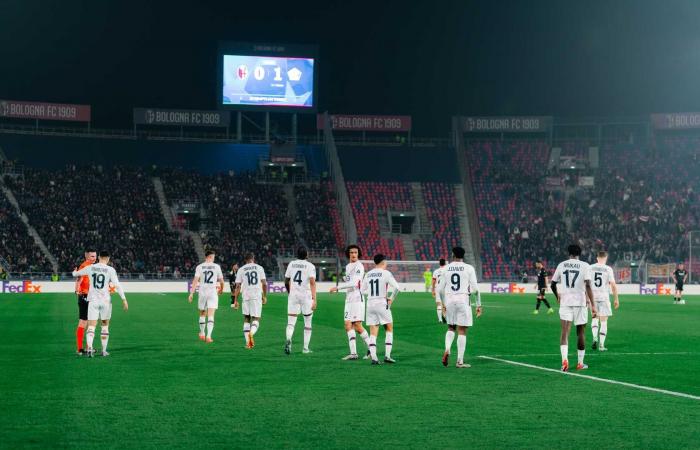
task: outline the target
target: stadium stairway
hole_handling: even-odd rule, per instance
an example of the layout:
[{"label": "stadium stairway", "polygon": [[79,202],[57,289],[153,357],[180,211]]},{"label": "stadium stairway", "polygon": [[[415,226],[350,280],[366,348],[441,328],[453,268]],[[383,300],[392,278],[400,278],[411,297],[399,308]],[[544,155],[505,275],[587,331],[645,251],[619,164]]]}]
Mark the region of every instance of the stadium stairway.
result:
[{"label": "stadium stairway", "polygon": [[53,256],[36,230],[30,223],[26,214],[22,213],[16,198],[12,192],[0,179],[0,187],[7,199],[16,211],[18,215],[27,228],[28,233],[33,239],[38,248],[39,248],[50,263],[54,272],[59,272],[59,267],[57,259]]},{"label": "stadium stairway", "polygon": [[475,266],[476,268],[476,259],[474,251],[471,229],[469,225],[467,213],[466,201],[464,197],[464,190],[462,185],[455,185],[454,188],[457,208],[457,212],[461,226],[460,227],[460,235],[462,240],[462,244],[466,250],[465,257],[466,262]]},{"label": "stadium stairway", "polygon": [[167,200],[162,182],[159,177],[152,177],[152,181],[159,204],[161,212],[166,223],[169,231],[175,231],[179,233],[181,239],[186,240],[185,237],[189,236],[192,241],[195,252],[200,261],[205,260],[205,251],[203,242],[199,233],[193,231],[181,229],[176,229],[173,225],[174,221],[173,212]]},{"label": "stadium stairway", "polygon": [[[432,234],[433,232],[430,226],[430,222],[428,218],[421,185],[421,182],[411,182],[411,187],[413,199],[415,205],[415,209],[418,219],[418,226],[415,231],[415,233],[422,234]],[[407,255],[415,255],[415,249],[412,253],[407,253]]]},{"label": "stadium stairway", "polygon": [[303,227],[298,217],[298,212],[294,192],[294,188],[293,184],[287,183],[283,185],[283,190],[287,204],[289,215],[290,220],[294,225],[295,232],[297,236],[303,236]]}]

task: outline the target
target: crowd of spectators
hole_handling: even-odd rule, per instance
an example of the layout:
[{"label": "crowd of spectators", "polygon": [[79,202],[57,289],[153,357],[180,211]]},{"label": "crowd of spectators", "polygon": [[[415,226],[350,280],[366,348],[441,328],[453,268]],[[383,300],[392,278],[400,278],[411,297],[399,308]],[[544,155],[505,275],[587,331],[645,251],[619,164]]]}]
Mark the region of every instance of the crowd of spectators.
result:
[{"label": "crowd of spectators", "polygon": [[173,169],[160,172],[166,196],[169,201],[190,200],[198,202],[207,212],[207,216],[212,220],[212,224],[200,232],[205,246],[216,250],[220,262],[227,266],[241,262],[246,252],[253,252],[256,256],[257,262],[263,266],[268,273],[277,272],[276,254],[281,251],[292,251],[298,242],[293,223],[290,219],[286,201],[282,187],[276,184],[265,184],[257,183],[251,174],[235,174],[231,172],[209,175],[177,169]]},{"label": "crowd of spectators", "polygon": [[[48,272],[52,270],[50,262],[45,257],[43,253],[36,245],[33,238],[29,234],[26,225],[23,223],[15,210],[4,195],[0,192],[0,234],[0,254],[4,259],[8,267],[2,267],[5,272],[18,272],[22,273],[31,272]],[[3,266],[2,260],[0,266]]]},{"label": "crowd of spectators", "polygon": [[90,247],[111,252],[114,267],[121,273],[147,273],[170,274],[190,271],[197,262],[192,242],[169,230],[161,212],[151,179],[142,169],[117,167],[105,168],[98,166],[78,166],[72,165],[60,170],[25,169],[24,176],[10,181],[10,185],[24,211],[50,251],[58,260],[60,272],[69,272],[80,263],[85,248]]},{"label": "crowd of spectators", "polygon": [[303,231],[301,236],[306,244],[312,249],[335,252],[338,247],[334,228],[333,213],[333,209],[330,205],[330,200],[334,201],[332,194],[327,184],[310,184],[308,185],[295,185],[294,190],[295,202],[297,210],[297,217],[302,226]]}]

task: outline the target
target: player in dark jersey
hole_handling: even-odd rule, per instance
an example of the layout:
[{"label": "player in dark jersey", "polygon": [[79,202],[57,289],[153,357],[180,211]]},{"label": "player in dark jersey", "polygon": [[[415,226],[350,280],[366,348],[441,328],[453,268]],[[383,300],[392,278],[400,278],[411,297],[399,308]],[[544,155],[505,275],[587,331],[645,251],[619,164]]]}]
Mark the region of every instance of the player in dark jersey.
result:
[{"label": "player in dark jersey", "polygon": [[539,310],[542,302],[547,306],[548,310],[547,314],[551,314],[555,312],[545,297],[545,293],[549,276],[541,261],[537,261],[535,265],[536,269],[537,277],[537,287],[538,291],[537,298],[536,308],[533,312],[534,315],[539,314]]},{"label": "player in dark jersey", "polygon": [[673,272],[673,276],[675,283],[675,293],[674,304],[685,304],[685,300],[682,299],[682,295],[684,284],[688,278],[688,273],[685,269],[683,263],[679,263],[676,270]]},{"label": "player in dark jersey", "polygon": [[230,271],[228,272],[230,289],[231,293],[231,308],[234,308],[235,300],[234,294],[235,290],[235,286],[236,282],[235,281],[237,272],[239,268],[238,264],[234,263],[231,267]]},{"label": "player in dark jersey", "polygon": [[[83,347],[83,343],[88,317],[88,305],[87,296],[89,289],[89,276],[84,276],[76,279],[75,287],[75,291],[78,300],[79,316],[79,322],[76,331],[76,339],[77,355],[85,355],[86,353]],[[85,259],[78,268],[80,270],[96,262],[97,255],[96,250],[92,248],[85,249],[84,257]]]}]

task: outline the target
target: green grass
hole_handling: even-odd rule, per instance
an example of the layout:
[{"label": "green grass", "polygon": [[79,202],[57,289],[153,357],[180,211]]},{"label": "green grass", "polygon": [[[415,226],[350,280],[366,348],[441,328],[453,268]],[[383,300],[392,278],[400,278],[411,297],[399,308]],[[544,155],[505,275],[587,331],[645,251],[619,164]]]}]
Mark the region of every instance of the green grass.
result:
[{"label": "green grass", "polygon": [[[367,361],[341,361],[348,348],[342,325],[342,296],[321,295],[314,323],[311,355],[301,355],[302,320],[297,325],[293,355],[285,356],[282,351],[286,318],[286,297],[272,294],[264,312],[254,351],[244,349],[241,314],[224,307],[218,313],[213,344],[198,342],[195,306],[187,304],[185,295],[130,295],[130,312],[124,313],[116,300],[110,340],[111,357],[90,359],[74,357],[74,334],[77,312],[74,296],[65,294],[0,295],[0,448],[259,448],[380,447],[439,448],[473,447],[480,448],[696,448],[700,446],[700,401],[479,359],[477,355],[530,355],[503,358],[554,368],[559,367],[558,345],[559,323],[557,314],[532,316],[533,297],[484,295],[485,313],[470,331],[466,357],[472,369],[443,368],[440,364],[445,328],[436,323],[433,301],[422,294],[401,294],[394,307],[396,366],[371,367]],[[700,396],[700,299],[689,298],[686,306],[673,306],[670,298],[623,296],[622,306],[610,323],[607,354],[588,352],[589,375],[691,394]],[[623,355],[644,352],[689,354]]]}]

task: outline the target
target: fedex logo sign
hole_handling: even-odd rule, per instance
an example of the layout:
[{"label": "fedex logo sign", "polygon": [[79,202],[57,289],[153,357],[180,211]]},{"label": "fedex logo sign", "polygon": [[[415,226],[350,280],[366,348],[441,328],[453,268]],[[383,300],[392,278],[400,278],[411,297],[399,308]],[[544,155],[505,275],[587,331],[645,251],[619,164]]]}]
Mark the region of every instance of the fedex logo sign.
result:
[{"label": "fedex logo sign", "polygon": [[3,281],[1,286],[2,288],[0,292],[5,293],[41,293],[41,285],[33,283],[28,280],[23,281],[14,282],[10,281]]},{"label": "fedex logo sign", "polygon": [[522,285],[515,283],[510,283],[506,284],[502,283],[491,283],[491,293],[512,293],[521,294],[525,293],[526,287]]},{"label": "fedex logo sign", "polygon": [[659,283],[654,285],[650,285],[640,284],[639,293],[641,295],[672,295],[672,288],[670,287],[667,288],[664,283]]}]

